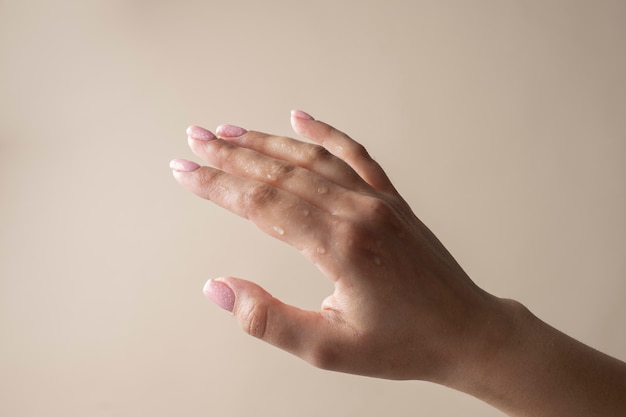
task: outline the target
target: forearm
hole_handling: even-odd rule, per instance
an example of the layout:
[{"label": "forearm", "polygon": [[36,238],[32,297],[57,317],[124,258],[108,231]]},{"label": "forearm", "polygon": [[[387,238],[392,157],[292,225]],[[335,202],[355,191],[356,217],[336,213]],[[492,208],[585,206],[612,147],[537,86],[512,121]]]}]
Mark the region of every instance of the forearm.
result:
[{"label": "forearm", "polygon": [[464,377],[447,383],[452,387],[468,393],[500,409],[511,416],[565,416],[569,417],[584,416],[623,416],[626,409],[626,364],[591,348],[558,331],[537,318],[519,303],[506,301],[502,303],[508,314],[502,315],[509,324],[492,330],[503,333],[491,335],[491,340],[497,343],[498,348],[485,350],[483,357],[466,366]]}]

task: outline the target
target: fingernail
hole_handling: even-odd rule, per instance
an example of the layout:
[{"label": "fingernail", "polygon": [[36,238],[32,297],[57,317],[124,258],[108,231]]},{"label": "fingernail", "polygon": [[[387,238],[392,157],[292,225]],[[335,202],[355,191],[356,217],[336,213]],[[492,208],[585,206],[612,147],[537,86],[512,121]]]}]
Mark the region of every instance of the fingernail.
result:
[{"label": "fingernail", "polygon": [[183,172],[191,172],[196,170],[200,168],[200,165],[192,161],[181,159],[175,159],[170,162],[170,168],[176,171]]},{"label": "fingernail", "polygon": [[208,141],[216,139],[216,136],[211,132],[199,126],[189,126],[186,131],[187,135],[192,138],[197,140],[204,141]]},{"label": "fingernail", "polygon": [[225,310],[232,312],[234,307],[235,299],[235,295],[232,289],[228,285],[223,282],[219,280],[209,279],[203,289],[204,295]]},{"label": "fingernail", "polygon": [[314,120],[314,119],[311,115],[301,110],[295,109],[291,111],[291,116],[297,118],[305,120]]},{"label": "fingernail", "polygon": [[242,136],[248,131],[240,127],[226,124],[227,125],[221,125],[217,127],[216,131],[217,135],[221,137],[232,138]]}]

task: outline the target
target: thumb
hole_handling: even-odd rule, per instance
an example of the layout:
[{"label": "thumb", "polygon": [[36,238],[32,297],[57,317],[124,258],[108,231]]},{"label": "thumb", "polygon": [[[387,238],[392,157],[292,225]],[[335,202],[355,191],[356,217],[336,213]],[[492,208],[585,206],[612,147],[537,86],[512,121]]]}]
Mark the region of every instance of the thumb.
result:
[{"label": "thumb", "polygon": [[321,366],[319,352],[323,350],[325,336],[329,335],[328,322],[320,312],[306,311],[284,303],[275,298],[261,287],[249,281],[231,277],[210,279],[205,285],[203,291],[205,296],[224,309],[231,312],[243,330],[247,333],[310,362],[317,366]]}]

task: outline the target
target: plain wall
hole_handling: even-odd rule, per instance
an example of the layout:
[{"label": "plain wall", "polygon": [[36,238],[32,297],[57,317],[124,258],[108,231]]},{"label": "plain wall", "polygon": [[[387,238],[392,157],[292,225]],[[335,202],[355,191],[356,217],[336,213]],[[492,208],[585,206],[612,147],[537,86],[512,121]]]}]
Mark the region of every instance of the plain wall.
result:
[{"label": "plain wall", "polygon": [[626,1],[274,1],[139,1],[0,1],[0,415],[13,417],[166,416],[500,416],[499,412],[466,395],[424,382],[391,382],[321,371],[242,333],[230,316],[204,299],[201,290],[206,279],[227,274],[255,280],[279,298],[306,308],[317,309],[331,287],[296,251],[261,234],[253,225],[179,188],[167,165],[175,157],[193,158],[186,144],[185,126],[230,123],[277,134],[290,134],[289,109],[300,108],[342,129],[367,146],[420,217],[436,233],[478,284],[498,296],[517,298],[547,322],[602,351],[626,360],[626,77]]}]

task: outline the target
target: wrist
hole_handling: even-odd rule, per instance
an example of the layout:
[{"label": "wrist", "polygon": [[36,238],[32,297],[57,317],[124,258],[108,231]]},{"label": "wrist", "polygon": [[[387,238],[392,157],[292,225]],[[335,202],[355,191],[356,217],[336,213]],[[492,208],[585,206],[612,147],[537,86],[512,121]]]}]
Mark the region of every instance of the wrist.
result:
[{"label": "wrist", "polygon": [[470,330],[464,333],[465,340],[458,344],[459,348],[456,354],[455,366],[440,381],[433,381],[454,389],[464,392],[495,406],[507,397],[507,391],[512,387],[506,379],[510,374],[506,372],[511,370],[511,363],[518,365],[523,363],[527,347],[525,345],[538,319],[524,306],[515,300],[498,298],[494,296],[488,295],[489,300],[482,312],[478,313]]},{"label": "wrist", "polygon": [[626,364],[589,347],[553,328],[535,316],[524,305],[512,300],[496,299],[496,308],[490,322],[486,322],[481,328],[483,341],[472,340],[472,348],[459,361],[457,371],[443,384],[476,397],[512,416],[559,416],[620,415],[626,407],[626,400],[623,395],[626,390]]}]

